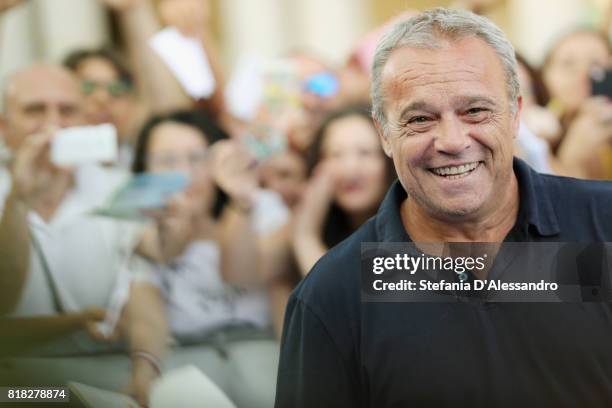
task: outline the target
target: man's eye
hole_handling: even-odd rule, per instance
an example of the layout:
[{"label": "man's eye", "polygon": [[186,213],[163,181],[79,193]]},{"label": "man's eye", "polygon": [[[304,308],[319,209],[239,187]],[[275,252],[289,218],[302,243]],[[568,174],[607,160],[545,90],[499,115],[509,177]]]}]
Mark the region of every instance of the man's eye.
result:
[{"label": "man's eye", "polygon": [[39,115],[44,113],[46,109],[46,107],[42,104],[31,104],[33,105],[28,105],[23,109],[26,114],[31,115]]},{"label": "man's eye", "polygon": [[429,118],[425,116],[417,116],[410,118],[408,121],[409,124],[423,124],[428,122],[429,120]]},{"label": "man's eye", "polygon": [[466,119],[471,122],[475,123],[479,123],[484,121],[488,118],[490,113],[489,109],[478,107],[474,107],[476,108],[471,108],[466,111],[465,114]]},{"label": "man's eye", "polygon": [[486,112],[486,109],[484,108],[480,108],[476,107],[478,108],[472,108],[466,111],[468,112],[465,112],[469,115],[474,116],[479,114],[483,112]]}]

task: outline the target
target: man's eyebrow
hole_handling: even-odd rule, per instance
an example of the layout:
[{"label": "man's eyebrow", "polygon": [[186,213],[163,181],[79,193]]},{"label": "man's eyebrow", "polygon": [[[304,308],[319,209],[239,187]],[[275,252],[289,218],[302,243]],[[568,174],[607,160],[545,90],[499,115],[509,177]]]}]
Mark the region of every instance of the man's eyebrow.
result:
[{"label": "man's eyebrow", "polygon": [[[498,104],[495,99],[482,95],[476,95],[472,96],[459,97],[456,101],[456,105],[461,106],[465,106],[474,104],[479,103],[483,103],[492,106],[497,106]],[[434,111],[435,109],[429,104],[423,101],[415,101],[410,103],[403,108],[400,113],[399,118],[402,119],[410,112],[415,111]]]},{"label": "man's eyebrow", "polygon": [[25,110],[34,109],[40,109],[45,107],[45,103],[42,101],[23,101],[25,102],[21,103],[21,108]]},{"label": "man's eyebrow", "polygon": [[402,109],[399,116],[400,119],[404,118],[408,113],[408,112],[421,110],[422,111],[427,111],[431,110],[430,106],[425,102],[421,101],[416,101],[409,104]]},{"label": "man's eyebrow", "polygon": [[493,99],[487,96],[479,95],[475,95],[477,96],[473,96],[463,97],[458,99],[459,105],[470,105],[478,103],[484,103],[490,105],[496,105],[498,104],[495,99]]}]

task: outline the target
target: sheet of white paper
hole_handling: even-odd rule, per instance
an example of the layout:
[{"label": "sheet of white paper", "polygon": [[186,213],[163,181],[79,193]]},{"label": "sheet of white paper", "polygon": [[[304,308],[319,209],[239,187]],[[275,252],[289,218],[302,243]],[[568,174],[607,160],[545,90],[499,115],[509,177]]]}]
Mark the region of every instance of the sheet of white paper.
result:
[{"label": "sheet of white paper", "polygon": [[115,127],[111,124],[104,124],[95,126],[85,126],[60,129],[55,135],[51,143],[51,160],[54,164],[62,166],[80,165],[81,164],[101,162],[113,162],[117,160],[118,153],[117,134]]},{"label": "sheet of white paper", "polygon": [[71,393],[71,398],[75,398],[84,406],[88,408],[140,408],[140,405],[133,399],[127,395],[94,387],[76,382],[69,382],[68,386]]},{"label": "sheet of white paper", "polygon": [[239,60],[225,88],[224,95],[229,112],[238,118],[246,121],[250,121],[254,119],[263,96],[262,62],[254,56],[245,56]]},{"label": "sheet of white paper", "polygon": [[[97,322],[96,326],[102,335],[108,338],[113,334],[121,316],[122,311],[129,298],[130,288],[130,272],[127,268],[127,265],[122,265],[120,271],[115,287],[111,295],[110,300],[106,308],[105,320]],[[126,255],[126,264],[128,259]]]},{"label": "sheet of white paper", "polygon": [[214,76],[207,57],[206,53],[199,40],[184,36],[175,27],[168,27],[157,33],[149,40],[149,44],[167,65],[190,96],[196,99],[206,98],[212,95],[216,87]]},{"label": "sheet of white paper", "polygon": [[235,406],[216,384],[215,384],[197,368],[191,365],[187,365],[173,370],[165,374],[158,380],[153,383],[150,395],[150,408],[163,408],[170,407],[193,408],[207,407],[224,408],[235,408]]}]

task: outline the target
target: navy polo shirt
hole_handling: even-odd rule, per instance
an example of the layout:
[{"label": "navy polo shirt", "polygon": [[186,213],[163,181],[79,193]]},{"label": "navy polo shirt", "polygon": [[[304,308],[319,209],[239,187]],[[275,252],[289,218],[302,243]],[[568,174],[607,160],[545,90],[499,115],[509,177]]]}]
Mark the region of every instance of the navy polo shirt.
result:
[{"label": "navy polo shirt", "polygon": [[[612,309],[609,303],[436,303],[361,302],[360,259],[362,242],[410,242],[400,218],[400,206],[407,195],[399,182],[394,182],[377,214],[352,235],[327,253],[294,291],[287,306],[278,375],[276,408],[323,407],[427,407],[431,406],[508,407],[595,407],[612,406]],[[523,162],[515,158],[514,169],[519,184],[520,204],[519,216],[506,241],[612,242],[612,182],[588,181],[538,174]]]}]

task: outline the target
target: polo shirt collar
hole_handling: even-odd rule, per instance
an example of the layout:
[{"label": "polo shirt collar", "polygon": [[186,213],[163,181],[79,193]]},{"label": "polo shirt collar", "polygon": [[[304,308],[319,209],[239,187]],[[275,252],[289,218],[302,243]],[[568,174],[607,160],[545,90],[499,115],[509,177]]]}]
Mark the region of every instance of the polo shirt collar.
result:
[{"label": "polo shirt collar", "polygon": [[407,194],[400,182],[396,180],[387,193],[380,207],[375,219],[378,241],[385,242],[412,242],[404,227],[401,219],[400,210],[402,202],[406,199]]},{"label": "polo shirt collar", "polygon": [[534,227],[537,232],[542,236],[552,236],[558,234],[560,231],[557,215],[548,189],[545,184],[544,180],[545,176],[535,171],[523,161],[514,157],[513,167],[519,186],[520,203],[523,220],[529,225]]},{"label": "polo shirt collar", "polygon": [[[558,221],[548,190],[544,187],[543,176],[532,169],[522,160],[514,158],[513,167],[519,184],[520,206],[519,222],[523,221],[534,227],[540,236],[551,236],[560,233]],[[375,227],[379,242],[407,242],[411,241],[403,225],[400,214],[401,203],[406,199],[407,194],[400,182],[396,180],[387,193],[380,207],[375,220]]]}]

